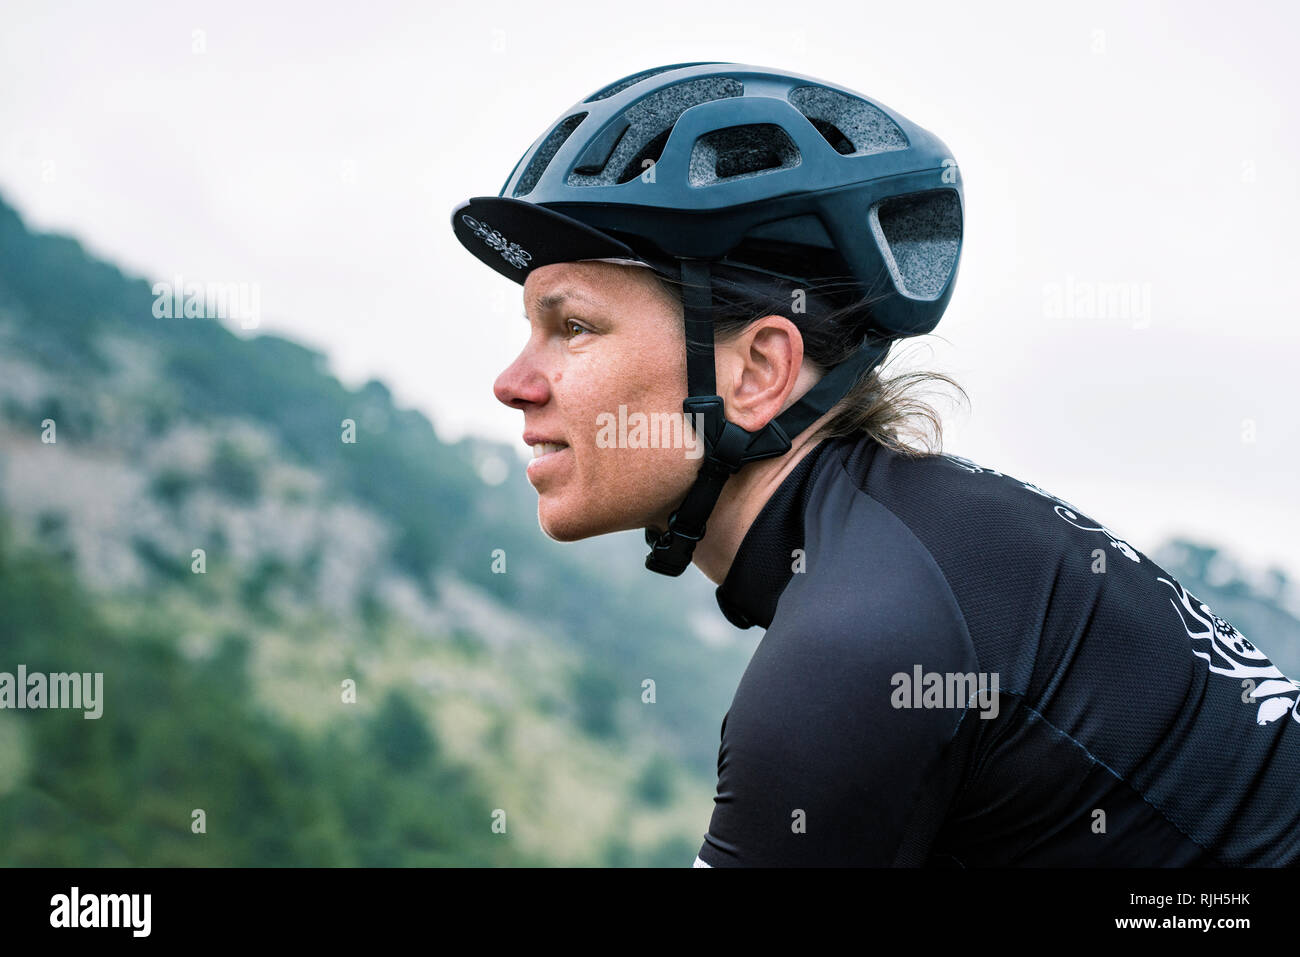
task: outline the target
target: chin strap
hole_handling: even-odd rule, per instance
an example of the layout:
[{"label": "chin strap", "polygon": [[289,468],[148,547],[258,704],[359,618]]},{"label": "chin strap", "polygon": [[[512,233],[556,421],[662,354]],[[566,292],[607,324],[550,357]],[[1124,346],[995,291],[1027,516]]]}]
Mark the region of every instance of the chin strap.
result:
[{"label": "chin strap", "polygon": [[707,260],[681,260],[686,335],[688,395],[683,404],[689,426],[701,423],[705,445],[705,457],[696,479],[682,504],[671,514],[667,530],[645,529],[646,543],[652,547],[645,563],[648,570],[670,576],[679,576],[691,562],[693,550],[706,533],[706,523],[728,478],[749,462],[782,455],[792,449],[791,437],[796,437],[837,403],[852,387],[860,375],[875,365],[887,353],[891,340],[868,336],[856,354],[830,371],[796,403],[758,431],[752,433],[725,419],[722,398],[716,394],[710,267]]}]

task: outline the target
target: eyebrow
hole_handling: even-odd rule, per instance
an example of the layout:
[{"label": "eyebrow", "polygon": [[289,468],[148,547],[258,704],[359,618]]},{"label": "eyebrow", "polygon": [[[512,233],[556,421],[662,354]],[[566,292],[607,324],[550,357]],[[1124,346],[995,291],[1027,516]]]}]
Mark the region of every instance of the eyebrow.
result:
[{"label": "eyebrow", "polygon": [[[564,289],[557,292],[548,294],[534,299],[534,305],[538,311],[547,311],[557,308],[570,298],[585,302],[591,305],[598,305],[595,301],[585,296],[573,289]],[[525,319],[528,313],[525,311]]]}]

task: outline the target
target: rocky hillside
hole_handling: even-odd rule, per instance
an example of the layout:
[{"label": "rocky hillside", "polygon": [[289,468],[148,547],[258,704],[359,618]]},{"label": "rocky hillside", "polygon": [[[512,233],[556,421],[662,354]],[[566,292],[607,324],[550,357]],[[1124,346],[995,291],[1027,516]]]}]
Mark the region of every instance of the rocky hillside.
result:
[{"label": "rocky hillside", "polygon": [[[708,583],[694,573],[673,582],[643,571],[643,547],[634,533],[562,547],[537,528],[534,494],[512,449],[478,440],[443,443],[423,414],[397,408],[379,381],[351,392],[327,373],[325,357],[274,335],[242,337],[217,318],[158,318],[150,284],[89,257],[73,239],[29,233],[13,209],[0,204],[0,493],[6,573],[1,671],[48,662],[105,675],[105,715],[99,722],[65,721],[60,713],[0,712],[0,835],[22,829],[23,841],[0,841],[0,861],[43,863],[70,841],[67,863],[129,861],[243,864],[315,859],[351,862],[690,863],[709,818],[720,721],[759,633],[740,633],[720,619]],[[351,819],[347,794],[332,795],[322,779],[375,795],[365,828]],[[261,849],[212,834],[236,821],[242,831],[273,834]],[[209,841],[190,839],[191,810],[209,807]],[[303,785],[273,769],[291,751]],[[491,830],[496,809],[506,811],[506,836]],[[342,701],[344,682],[355,682],[356,703]],[[644,680],[655,681],[655,701],[643,701]],[[399,742],[375,744],[395,726]]]},{"label": "rocky hillside", "polygon": [[[88,256],[75,239],[30,233],[14,210],[0,201],[0,670],[103,672],[103,717],[89,722],[76,712],[0,710],[0,863],[54,865],[690,864],[711,812],[720,721],[760,632],[737,632],[720,617],[709,584],[694,571],[674,581],[643,571],[644,545],[635,533],[568,545],[551,543],[537,528],[534,494],[512,449],[477,439],[445,444],[421,413],[399,408],[379,381],[350,391],[329,374],[324,356],[278,336],[242,336],[218,317],[159,317],[151,284]],[[1289,674],[1300,677],[1300,607],[1285,574],[1247,569],[1210,544],[1178,540],[1147,553],[1262,647]]]}]

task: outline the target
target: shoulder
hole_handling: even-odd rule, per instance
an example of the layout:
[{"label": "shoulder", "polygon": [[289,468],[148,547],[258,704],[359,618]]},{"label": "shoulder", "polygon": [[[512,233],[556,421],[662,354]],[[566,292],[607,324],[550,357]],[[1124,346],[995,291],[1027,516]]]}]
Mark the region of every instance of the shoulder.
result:
[{"label": "shoulder", "polygon": [[793,573],[781,597],[769,631],[785,636],[779,644],[833,653],[836,660],[850,668],[908,670],[921,658],[959,668],[974,667],[976,657],[961,607],[943,569],[929,547],[898,514],[859,485],[855,479],[853,459],[865,445],[844,444],[843,453],[830,457],[814,484],[804,513],[802,546],[790,556]]},{"label": "shoulder", "polygon": [[910,457],[880,447],[871,456],[856,450],[845,459],[845,470],[857,487],[892,511],[932,547],[939,548],[959,537],[986,550],[1006,547],[1033,552],[1091,545],[1112,551],[1118,556],[1135,563],[1140,560],[1138,551],[1126,540],[1067,500],[1037,484],[952,453]]},{"label": "shoulder", "polygon": [[[1105,581],[1123,590],[1129,572],[1115,567],[1149,563],[1126,541],[1070,503],[1035,484],[955,454],[905,455],[866,440],[845,443],[815,484],[805,516],[806,575],[794,574],[773,625],[794,617],[813,622],[820,633],[892,636],[931,659],[949,661],[969,656],[1012,669],[1020,686],[1027,684],[1050,599],[1059,612],[1090,606]],[[890,639],[882,636],[869,647],[872,655],[889,652]],[[1062,593],[1057,586],[1067,578],[1071,585]]]}]

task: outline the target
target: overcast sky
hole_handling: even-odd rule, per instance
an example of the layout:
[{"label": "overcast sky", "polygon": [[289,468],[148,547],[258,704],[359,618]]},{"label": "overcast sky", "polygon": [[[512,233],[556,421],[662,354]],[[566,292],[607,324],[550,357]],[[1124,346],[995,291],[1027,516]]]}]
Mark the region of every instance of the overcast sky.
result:
[{"label": "overcast sky", "polygon": [[[782,68],[836,82],[877,99],[941,136],[960,163],[966,195],[966,241],[955,296],[936,334],[911,347],[914,363],[951,374],[970,392],[972,408],[949,413],[946,449],[1028,480],[1072,502],[1149,552],[1169,533],[1189,532],[1300,576],[1300,519],[1292,497],[1300,458],[1296,157],[1299,153],[1294,4],[1117,2],[1090,5],[838,2],[600,5],[565,2],[417,3],[43,3],[6,1],[0,14],[0,191],[37,228],[74,232],[94,252],[144,277],[256,283],[261,291],[261,327],[322,348],[345,383],[382,378],[402,403],[424,409],[447,439],[475,431],[521,446],[522,415],[495,402],[491,382],[524,343],[521,290],[463,251],[448,226],[451,207],[468,196],[496,194],[523,150],[574,102],[623,75],[663,63],[719,59]],[[1133,293],[1119,316],[1085,304],[1106,283]]]}]

